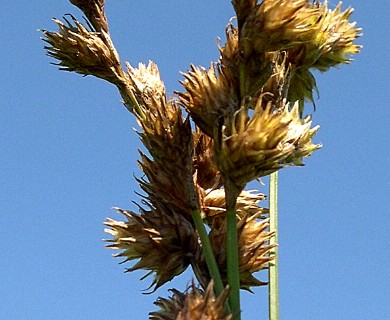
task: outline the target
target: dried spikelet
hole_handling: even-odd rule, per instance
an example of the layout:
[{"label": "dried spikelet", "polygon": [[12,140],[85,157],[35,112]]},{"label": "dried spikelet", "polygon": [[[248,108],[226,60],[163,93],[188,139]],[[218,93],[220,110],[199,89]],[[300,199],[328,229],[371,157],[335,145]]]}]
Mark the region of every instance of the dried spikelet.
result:
[{"label": "dried spikelet", "polygon": [[[145,199],[154,206],[163,206],[174,212],[181,215],[187,220],[192,222],[191,212],[197,204],[197,200],[189,198],[193,196],[193,184],[192,180],[182,180],[174,171],[170,175],[167,170],[162,169],[156,162],[148,158],[147,156],[140,152],[141,156],[141,161],[139,161],[139,165],[147,178],[137,179],[137,180],[141,188],[146,194]],[[180,174],[179,169],[177,174]]]},{"label": "dried spikelet", "polygon": [[214,154],[214,140],[198,129],[193,133],[194,149],[194,156],[193,167],[194,171],[195,179],[197,186],[203,189],[216,188],[220,187],[222,184],[221,175],[216,165]]},{"label": "dried spikelet", "polygon": [[138,122],[142,129],[139,134],[142,142],[152,156],[150,158],[141,153],[140,167],[146,175],[147,179],[139,180],[141,187],[147,194],[148,200],[154,205],[158,205],[158,201],[162,201],[167,207],[191,220],[190,211],[198,206],[194,189],[193,179],[193,144],[191,128],[188,119],[184,119],[180,109],[172,100],[166,101],[165,86],[161,79],[157,65],[150,61],[148,65],[140,64],[138,68],[134,68],[127,63],[128,74],[133,93],[139,104],[141,112],[138,116]]},{"label": "dried spikelet", "polygon": [[236,28],[233,24],[231,20],[226,27],[225,31],[226,37],[226,42],[223,47],[219,46],[220,55],[219,64],[223,68],[226,75],[229,74],[231,79],[237,79],[231,84],[235,83],[238,87],[239,69],[240,57],[238,28]]},{"label": "dried spikelet", "polygon": [[144,112],[148,111],[157,114],[160,108],[164,108],[166,109],[165,113],[169,112],[166,117],[171,117],[177,112],[177,108],[173,108],[172,106],[167,110],[165,86],[161,78],[158,67],[153,61],[149,61],[148,65],[139,62],[138,68],[134,68],[128,63],[126,63],[131,88],[139,104],[145,109]]},{"label": "dried spikelet", "polygon": [[217,124],[217,120],[222,114],[234,112],[239,106],[236,88],[231,83],[224,73],[222,69],[217,66],[213,65],[207,70],[203,68],[199,68],[192,65],[191,69],[188,73],[184,73],[185,81],[180,81],[187,92],[178,92],[180,104],[187,110],[198,127],[208,135],[212,137]]},{"label": "dried spikelet", "polygon": [[325,71],[331,67],[341,63],[348,63],[350,55],[358,53],[361,47],[353,43],[360,35],[361,29],[355,27],[355,23],[350,23],[349,19],[353,11],[350,7],[341,13],[341,1],[334,10],[328,9],[327,0],[322,5],[318,2],[311,3],[306,0],[264,0],[251,12],[243,26],[240,41],[240,46],[244,59],[266,52],[275,51],[287,51],[290,63],[297,67],[314,68]]},{"label": "dried spikelet", "polygon": [[[238,233],[239,266],[240,278],[240,284],[241,288],[250,291],[250,287],[265,285],[266,283],[256,278],[254,273],[267,268],[273,257],[270,256],[270,252],[274,246],[269,244],[269,240],[273,233],[268,232],[269,224],[268,219],[258,219],[261,215],[261,213],[250,216],[248,215],[238,215],[237,233]],[[209,236],[213,249],[221,274],[222,280],[227,284],[227,272],[226,265],[227,261],[226,252],[226,237],[227,233],[226,226],[226,220],[221,220],[219,226],[211,229]],[[207,268],[202,256],[197,256],[192,266],[198,278],[201,283],[208,283],[209,279]]]},{"label": "dried spikelet", "polygon": [[110,82],[117,85],[123,81],[119,71],[120,67],[119,61],[117,57],[107,45],[102,38],[100,33],[88,30],[78,21],[72,17],[73,24],[65,18],[66,25],[57,19],[52,19],[59,26],[59,32],[51,32],[43,30],[44,37],[43,40],[51,45],[44,47],[48,55],[58,60],[59,64],[61,70],[72,71],[85,75],[92,75]]},{"label": "dried spikelet", "polygon": [[301,158],[308,156],[321,146],[312,144],[312,138],[318,129],[318,126],[311,129],[311,121],[310,117],[301,120],[299,113],[299,107],[296,103],[290,111],[288,103],[282,108],[275,109],[269,101],[265,107],[260,96],[253,114],[250,118],[247,110],[243,106],[230,122],[226,121],[221,130],[220,139],[216,145],[216,157],[219,170],[235,184],[239,190],[243,189],[248,182],[259,177],[265,176],[283,167],[301,164]]},{"label": "dried spikelet", "polygon": [[327,71],[330,67],[335,66],[341,63],[348,63],[351,61],[349,57],[353,54],[358,54],[362,46],[353,43],[361,34],[362,28],[355,28],[356,22],[350,23],[349,20],[353,12],[353,9],[349,7],[345,11],[341,12],[341,2],[338,3],[337,7],[333,10],[329,10],[327,6],[327,0],[322,4],[318,4],[322,14],[321,19],[320,29],[313,45],[315,48],[307,47],[307,51],[313,50],[314,52],[317,47],[318,52],[315,60],[311,66],[321,71]]},{"label": "dried spikelet", "polygon": [[[221,222],[217,222],[225,219],[226,206],[225,197],[225,191],[222,187],[221,189],[206,190],[205,196],[202,202],[202,211],[206,216],[208,223],[212,226],[218,228]],[[237,214],[241,216],[246,215],[252,216],[253,215],[259,216],[264,214],[268,212],[268,210],[262,207],[259,207],[259,203],[265,200],[266,196],[262,193],[258,193],[257,190],[250,190],[246,191],[242,191],[239,195],[236,201],[236,208]]]},{"label": "dried spikelet", "polygon": [[142,269],[150,271],[144,278],[150,274],[155,272],[155,277],[150,287],[154,286],[154,290],[184,271],[188,266],[193,256],[198,256],[199,246],[198,239],[191,224],[180,215],[170,212],[163,212],[162,208],[146,211],[141,209],[141,214],[137,214],[116,208],[118,212],[126,216],[127,222],[116,221],[108,217],[104,224],[109,227],[105,231],[113,236],[112,240],[105,240],[110,243],[106,247],[123,251],[113,256],[118,257],[124,257],[124,262],[139,259],[137,263],[126,271],[132,271]]},{"label": "dried spikelet", "polygon": [[315,12],[319,10],[314,6],[309,4],[307,0],[263,0],[249,15],[242,29],[242,34],[240,44],[244,57],[250,56],[253,52],[262,53],[271,51],[284,50],[298,42],[303,42],[314,37],[317,27],[316,28],[317,16]]},{"label": "dried spikelet", "polygon": [[170,290],[173,294],[169,299],[159,297],[154,304],[161,309],[159,311],[151,312],[149,319],[152,320],[187,320],[191,319],[202,320],[233,320],[232,315],[224,315],[224,307],[228,296],[228,292],[226,289],[217,297],[214,296],[213,282],[210,282],[205,291],[199,289],[193,284],[183,293],[174,289]]},{"label": "dried spikelet", "polygon": [[104,10],[104,6],[105,0],[70,0],[71,3],[76,6],[82,11],[83,11],[86,16],[91,23],[94,28],[98,31],[103,31],[108,32],[108,26],[107,21]]}]

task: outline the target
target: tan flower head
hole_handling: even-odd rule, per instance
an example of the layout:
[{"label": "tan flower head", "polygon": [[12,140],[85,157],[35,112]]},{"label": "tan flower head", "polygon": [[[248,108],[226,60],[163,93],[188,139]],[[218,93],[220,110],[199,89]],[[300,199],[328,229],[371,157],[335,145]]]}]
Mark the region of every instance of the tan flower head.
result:
[{"label": "tan flower head", "polygon": [[108,32],[108,26],[106,17],[104,11],[104,6],[105,0],[70,0],[71,3],[76,6],[81,10],[82,10],[95,29],[95,30]]},{"label": "tan flower head", "polygon": [[142,130],[139,134],[142,142],[149,152],[150,158],[141,152],[141,160],[139,164],[147,178],[139,180],[142,188],[147,194],[148,199],[154,206],[158,206],[160,202],[165,204],[169,209],[186,217],[191,220],[191,209],[198,208],[193,180],[193,139],[189,119],[184,119],[180,107],[171,100],[167,101],[164,84],[160,77],[157,65],[150,61],[148,65],[140,64],[137,69],[127,63],[129,81],[131,89],[139,107],[136,113],[138,122]]},{"label": "tan flower head", "polygon": [[222,68],[224,68],[224,73],[227,74],[229,73],[231,79],[238,79],[239,75],[239,63],[241,62],[239,45],[239,41],[238,28],[233,25],[232,19],[226,27],[225,31],[226,37],[226,42],[224,46],[219,46],[219,50],[221,55],[219,61]]},{"label": "tan flower head", "polygon": [[[269,240],[273,233],[268,232],[269,224],[268,219],[263,220],[259,219],[261,213],[250,216],[248,215],[238,215],[238,222],[237,227],[238,239],[239,261],[240,283],[241,288],[250,291],[250,287],[264,285],[267,283],[255,278],[254,273],[267,268],[273,257],[270,257],[270,252],[274,246],[269,244]],[[226,265],[227,261],[226,252],[226,235],[227,233],[225,220],[221,220],[220,226],[212,228],[209,236],[221,274],[223,281],[227,283],[227,274]],[[197,272],[197,276],[201,279],[208,276],[204,261],[198,261],[197,269],[193,267]],[[207,283],[208,279],[203,279],[203,282]]]},{"label": "tan flower head", "polygon": [[348,63],[350,55],[358,53],[361,47],[353,43],[360,35],[361,29],[355,27],[355,23],[350,23],[349,19],[353,11],[350,7],[345,11],[341,12],[341,1],[334,10],[329,10],[327,0],[322,4],[317,1],[312,3],[306,0],[263,0],[247,18],[243,26],[240,44],[244,57],[271,51],[287,51],[291,63],[296,67],[303,66],[307,68],[312,67],[324,71],[340,63]]},{"label": "tan flower head", "polygon": [[137,214],[116,208],[118,212],[126,216],[127,222],[116,221],[108,218],[104,224],[109,227],[105,231],[113,236],[113,240],[105,240],[111,244],[106,245],[108,248],[124,250],[114,256],[124,258],[124,262],[140,259],[135,265],[126,271],[132,271],[142,269],[151,271],[145,277],[152,273],[156,274],[151,286],[155,286],[154,290],[184,271],[188,266],[193,256],[198,255],[199,246],[198,239],[191,224],[181,216],[171,212],[163,212],[160,210],[153,209],[149,211],[141,210],[141,214]]},{"label": "tan flower head", "polygon": [[[218,228],[217,225],[216,219],[220,220],[224,220],[226,216],[225,214],[226,210],[225,193],[225,189],[221,188],[220,189],[206,190],[206,194],[203,200],[202,205],[202,211],[206,216],[209,224]],[[266,199],[265,195],[257,192],[257,190],[250,190],[248,191],[242,191],[238,197],[236,201],[236,211],[240,216],[247,215],[251,216],[254,215],[258,216],[264,214],[268,212],[268,210],[259,206],[260,202]]]},{"label": "tan flower head", "polygon": [[219,168],[241,191],[249,181],[269,174],[285,166],[301,164],[301,158],[309,155],[321,146],[312,144],[312,138],[319,127],[311,128],[311,118],[300,119],[298,103],[294,105],[290,111],[289,103],[280,109],[275,109],[269,101],[264,109],[261,96],[251,117],[250,117],[247,109],[243,108],[237,112],[233,119],[226,121],[221,130],[220,139],[216,145],[216,157]]},{"label": "tan flower head", "polygon": [[115,56],[103,40],[98,32],[88,30],[78,21],[72,17],[73,24],[65,18],[66,24],[57,19],[53,19],[59,28],[59,32],[50,32],[43,29],[44,39],[50,46],[45,46],[48,55],[60,61],[59,62],[60,70],[73,71],[85,75],[93,75],[115,84],[119,83],[121,78],[117,71],[119,62]]},{"label": "tan flower head", "polygon": [[228,295],[228,291],[225,289],[219,297],[215,297],[214,293],[213,282],[210,282],[205,291],[199,289],[193,284],[183,293],[174,289],[169,290],[174,294],[169,298],[158,298],[154,304],[160,308],[160,311],[151,312],[149,319],[154,320],[229,320],[233,319],[231,315],[225,315],[224,308]]},{"label": "tan flower head", "polygon": [[149,61],[148,65],[142,64],[144,63],[139,63],[138,68],[134,68],[128,62],[126,65],[128,70],[128,74],[130,81],[130,85],[140,105],[144,106],[145,111],[153,112],[155,115],[160,107],[166,107],[166,99],[165,86],[161,78],[158,67],[153,61]]},{"label": "tan flower head", "polygon": [[[356,22],[351,23],[349,20],[353,12],[353,9],[349,7],[345,11],[341,11],[341,2],[338,3],[337,7],[333,10],[328,9],[327,2],[326,0],[323,4],[318,4],[322,14],[321,19],[320,29],[315,40],[314,45],[317,49],[315,62],[313,63],[312,67],[322,71],[327,71],[330,67],[335,66],[341,63],[349,63],[351,55],[359,53],[362,46],[353,43],[361,34],[362,28],[355,28]],[[308,51],[312,48],[309,47]]]},{"label": "tan flower head", "polygon": [[187,110],[198,127],[208,135],[212,137],[217,124],[217,120],[222,114],[233,112],[238,108],[238,100],[237,89],[224,72],[222,68],[212,65],[208,70],[192,66],[190,71],[184,75],[185,81],[180,82],[187,91],[178,93],[181,105]]},{"label": "tan flower head", "polygon": [[296,45],[297,42],[303,42],[314,37],[317,28],[316,25],[317,19],[316,12],[319,9],[312,5],[306,0],[263,0],[251,13],[244,24],[242,30],[242,40],[240,44],[244,56],[249,56],[254,51],[260,53],[287,49],[289,47]]}]

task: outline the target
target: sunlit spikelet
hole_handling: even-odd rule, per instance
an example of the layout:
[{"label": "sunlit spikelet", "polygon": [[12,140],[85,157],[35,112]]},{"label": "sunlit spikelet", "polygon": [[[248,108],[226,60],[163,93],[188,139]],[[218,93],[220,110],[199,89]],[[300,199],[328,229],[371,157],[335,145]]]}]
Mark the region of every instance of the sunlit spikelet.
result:
[{"label": "sunlit spikelet", "polygon": [[341,8],[341,1],[334,10],[330,10],[326,1],[322,4],[317,1],[313,3],[306,0],[263,0],[249,16],[243,26],[240,47],[244,57],[272,51],[287,51],[291,63],[297,67],[303,66],[307,68],[315,68],[325,72],[329,67],[342,63],[348,63],[350,55],[358,53],[361,46],[352,43],[360,36],[361,29],[355,27],[355,23],[350,23],[349,19],[353,11],[350,7],[342,13]]},{"label": "sunlit spikelet", "polygon": [[151,273],[155,273],[154,279],[150,287],[154,286],[155,290],[162,285],[184,271],[188,266],[192,257],[196,255],[199,248],[198,239],[191,224],[180,215],[170,212],[164,212],[154,209],[147,211],[141,209],[141,214],[137,214],[116,208],[118,212],[126,216],[127,222],[116,221],[109,218],[104,223],[108,228],[104,230],[114,237],[110,240],[105,240],[110,243],[106,247],[123,251],[115,255],[115,257],[124,257],[124,262],[139,259],[137,263],[126,271],[132,271],[142,269],[150,271],[145,277]]},{"label": "sunlit spikelet", "polygon": [[[139,63],[138,68],[136,68],[127,63],[126,64],[130,81],[131,88],[138,101],[138,103],[146,109],[145,111],[153,112],[155,114],[157,113],[159,108],[166,108],[166,99],[165,86],[161,78],[158,67],[153,61],[149,61],[148,65],[142,64],[144,63]],[[171,110],[170,115],[174,114]]]},{"label": "sunlit spikelet", "polygon": [[139,134],[142,143],[148,150],[150,157],[148,157],[141,152],[140,166],[147,178],[139,180],[141,187],[147,194],[147,198],[153,205],[158,206],[158,202],[162,202],[172,210],[185,216],[191,220],[191,209],[197,208],[197,203],[193,181],[193,139],[189,119],[184,119],[180,108],[171,100],[167,101],[164,84],[160,77],[157,65],[150,61],[147,66],[140,63],[137,69],[127,63],[129,80],[131,84],[131,89],[141,110],[137,118],[139,124],[142,130]]},{"label": "sunlit spikelet", "polygon": [[314,37],[316,29],[316,20],[317,18],[315,14],[318,9],[309,4],[307,0],[264,0],[251,12],[242,28],[242,35],[240,45],[244,56],[249,56],[254,52],[261,53],[279,50],[283,50],[294,45],[298,42],[303,42]]},{"label": "sunlit spikelet", "polygon": [[45,46],[48,55],[59,61],[60,70],[73,71],[85,75],[92,75],[103,79],[115,84],[121,82],[120,76],[116,70],[119,64],[117,58],[105,43],[98,32],[90,31],[86,28],[78,21],[72,17],[73,24],[65,18],[66,24],[57,19],[53,19],[59,28],[59,32],[52,32],[43,30],[44,37],[43,40],[51,46]]},{"label": "sunlit spikelet", "polygon": [[157,163],[142,153],[140,151],[141,159],[138,164],[146,176],[137,180],[141,188],[146,194],[145,199],[153,205],[158,207],[160,206],[170,209],[168,210],[179,214],[189,221],[192,221],[191,210],[197,207],[197,200],[191,198],[193,196],[193,184],[192,179],[187,181],[181,176],[180,167],[176,174],[170,174],[167,170],[163,170]]},{"label": "sunlit spikelet", "polygon": [[251,117],[247,109],[241,108],[235,115],[233,119],[227,119],[221,130],[220,138],[216,150],[218,167],[239,189],[243,189],[248,182],[260,177],[265,176],[283,167],[301,164],[302,157],[308,156],[321,146],[312,143],[312,139],[319,127],[311,128],[312,121],[309,117],[301,119],[299,113],[299,107],[296,103],[291,110],[288,103],[282,108],[275,109],[270,101],[264,107],[261,96]]},{"label": "sunlit spikelet", "polygon": [[361,36],[362,28],[356,28],[356,23],[349,21],[354,9],[349,7],[345,11],[341,11],[341,3],[340,1],[334,10],[328,9],[327,2],[326,0],[323,4],[319,4],[322,15],[322,20],[320,25],[320,29],[315,40],[314,44],[318,49],[319,52],[318,57],[313,64],[312,67],[322,71],[327,71],[330,67],[335,66],[341,63],[349,63],[351,55],[359,53],[362,46],[354,43],[357,38]]},{"label": "sunlit spikelet", "polygon": [[[268,230],[269,226],[268,219],[263,220],[259,220],[260,214],[250,216],[248,215],[238,216],[237,232],[238,236],[239,264],[240,280],[240,285],[242,289],[250,290],[250,287],[263,285],[267,283],[255,278],[254,273],[267,268],[269,263],[273,259],[269,254],[274,246],[269,244],[269,240],[272,235]],[[220,228],[212,228],[210,234],[210,238],[223,279],[226,281],[227,277],[226,264],[226,236],[227,232],[226,227],[226,221],[222,221]]]},{"label": "sunlit spikelet", "polygon": [[[226,212],[225,191],[222,187],[221,189],[206,190],[206,194],[202,202],[202,210],[206,216],[208,221],[213,226],[216,224],[214,220],[219,219],[224,220],[226,216],[225,213]],[[245,190],[240,193],[237,199],[236,204],[236,210],[238,215],[247,215],[251,216],[254,215],[259,216],[268,212],[268,210],[262,207],[259,207],[259,203],[267,198],[265,195],[257,192],[257,190],[251,190],[245,191]]]},{"label": "sunlit spikelet", "polygon": [[106,17],[104,11],[104,6],[105,0],[70,0],[71,3],[76,6],[82,11],[83,11],[86,16],[93,26],[97,31],[101,31],[108,32],[108,26]]},{"label": "sunlit spikelet", "polygon": [[217,119],[223,114],[232,112],[238,108],[238,97],[235,87],[231,85],[230,81],[218,66],[213,65],[207,70],[199,67],[191,66],[191,71],[184,73],[185,80],[180,82],[187,91],[178,93],[181,105],[187,110],[198,127],[209,136],[213,136],[217,123]]},{"label": "sunlit spikelet", "polygon": [[175,289],[170,290],[173,294],[169,299],[159,297],[155,303],[155,305],[161,309],[159,311],[151,312],[149,319],[152,320],[188,320],[192,319],[201,320],[232,320],[232,315],[225,315],[224,308],[228,296],[228,292],[226,289],[217,297],[215,297],[213,285],[213,282],[210,282],[205,291],[197,288],[194,283],[183,293]]}]

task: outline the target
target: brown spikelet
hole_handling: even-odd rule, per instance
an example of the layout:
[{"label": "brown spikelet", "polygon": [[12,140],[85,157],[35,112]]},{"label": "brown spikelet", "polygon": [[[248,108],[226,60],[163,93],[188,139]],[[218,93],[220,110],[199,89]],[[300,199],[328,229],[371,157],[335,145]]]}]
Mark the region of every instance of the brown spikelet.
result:
[{"label": "brown spikelet", "polygon": [[132,271],[142,269],[150,271],[146,276],[155,272],[155,276],[150,287],[154,286],[154,290],[184,271],[188,266],[193,257],[198,255],[199,247],[198,239],[191,224],[180,215],[170,212],[163,212],[164,208],[152,209],[148,211],[141,209],[141,214],[137,214],[117,208],[115,209],[127,218],[127,222],[116,221],[112,219],[108,218],[104,224],[108,227],[105,231],[113,236],[113,239],[109,240],[108,248],[123,250],[114,257],[123,257],[125,262],[140,259],[135,265],[126,271]]},{"label": "brown spikelet", "polygon": [[150,313],[149,320],[227,320],[231,320],[233,319],[231,315],[225,315],[224,307],[227,300],[228,292],[226,289],[216,298],[214,294],[213,282],[211,281],[208,285],[205,291],[198,289],[194,283],[183,293],[175,289],[169,290],[174,294],[169,298],[158,298],[155,304],[161,310]]},{"label": "brown spikelet", "polygon": [[302,159],[321,147],[312,143],[312,139],[319,127],[311,128],[311,118],[300,119],[299,105],[295,104],[290,111],[288,103],[282,108],[275,109],[271,102],[267,102],[265,109],[260,96],[252,117],[244,107],[232,119],[228,119],[222,129],[220,140],[216,145],[216,158],[220,171],[231,180],[241,191],[249,181],[272,173],[283,167],[294,165],[302,165]]},{"label": "brown spikelet", "polygon": [[[259,271],[268,268],[269,263],[274,259],[270,255],[273,245],[269,245],[269,240],[273,233],[268,232],[269,224],[268,219],[259,219],[262,213],[260,213],[250,216],[246,214],[239,214],[237,217],[239,221],[237,225],[238,241],[239,258],[240,288],[251,291],[251,287],[264,285],[267,283],[256,278],[254,274]],[[222,280],[227,284],[227,272],[226,265],[227,261],[226,252],[226,238],[227,232],[225,219],[219,219],[218,224],[212,227],[209,236],[221,274]],[[203,256],[197,256],[194,262],[192,262],[192,266],[200,282],[207,284],[210,279]]]},{"label": "brown spikelet", "polygon": [[127,63],[129,79],[132,85],[132,91],[137,101],[141,111],[138,115],[138,122],[142,130],[139,134],[142,142],[149,152],[150,158],[141,152],[141,160],[139,164],[147,179],[140,179],[141,188],[146,192],[149,202],[156,206],[159,200],[171,210],[181,214],[191,220],[191,210],[198,207],[193,181],[193,139],[189,119],[184,119],[180,107],[175,104],[173,100],[167,101],[164,84],[160,77],[157,65],[150,61],[147,66],[140,63],[137,69]]},{"label": "brown spikelet", "polygon": [[117,85],[123,81],[119,71],[120,67],[119,61],[117,57],[105,42],[100,33],[88,29],[73,17],[71,16],[72,22],[65,18],[66,24],[57,19],[53,19],[59,28],[59,32],[51,32],[43,29],[44,39],[42,39],[50,45],[45,47],[48,55],[58,60],[59,64],[61,70],[72,71],[85,75],[92,75],[110,82]]},{"label": "brown spikelet", "polygon": [[283,167],[302,164],[301,160],[322,146],[312,144],[312,139],[319,127],[311,128],[311,118],[301,119],[299,113],[299,107],[296,103],[290,111],[288,103],[281,109],[275,109],[269,101],[263,110],[262,97],[260,97],[253,114],[250,118],[247,111],[243,107],[235,116],[235,121],[223,127],[221,139],[216,150],[218,167],[241,191],[249,181],[269,174]]},{"label": "brown spikelet", "polygon": [[[221,189],[206,190],[205,195],[202,201],[202,210],[206,217],[206,222],[213,227],[217,228],[221,225],[221,221],[225,220],[226,216],[226,210],[225,191],[222,187]],[[257,190],[251,190],[245,191],[244,189],[239,195],[236,201],[236,208],[237,214],[241,216],[246,215],[250,216],[255,215],[258,217],[268,213],[268,209],[259,206],[260,202],[266,199],[265,195],[257,192]]]},{"label": "brown spikelet", "polygon": [[325,72],[329,67],[342,63],[348,63],[350,55],[358,53],[361,46],[352,43],[360,36],[361,28],[355,28],[355,23],[350,23],[349,19],[353,11],[350,7],[345,11],[341,12],[341,1],[334,10],[330,10],[326,1],[322,3],[317,2],[311,3],[306,0],[264,0],[250,13],[243,26],[240,41],[240,47],[245,60],[252,55],[273,51],[287,51],[292,64],[298,67],[303,66],[307,68],[313,67]]},{"label": "brown spikelet", "polygon": [[198,129],[193,133],[194,147],[194,158],[193,167],[197,186],[203,189],[215,188],[219,188],[222,184],[221,175],[218,169],[215,161],[214,152],[214,140]]},{"label": "brown spikelet", "polygon": [[226,113],[234,112],[239,106],[238,102],[239,100],[235,86],[231,84],[227,76],[222,69],[212,64],[208,70],[199,67],[191,66],[191,71],[184,73],[185,80],[181,82],[187,92],[178,92],[180,104],[187,110],[198,127],[209,136],[213,137],[215,129],[218,124],[218,119]]},{"label": "brown spikelet", "polygon": [[105,0],[70,0],[71,3],[76,6],[82,11],[83,11],[86,16],[91,23],[95,30],[100,31],[108,32],[108,27],[107,20],[105,15],[104,8]]}]

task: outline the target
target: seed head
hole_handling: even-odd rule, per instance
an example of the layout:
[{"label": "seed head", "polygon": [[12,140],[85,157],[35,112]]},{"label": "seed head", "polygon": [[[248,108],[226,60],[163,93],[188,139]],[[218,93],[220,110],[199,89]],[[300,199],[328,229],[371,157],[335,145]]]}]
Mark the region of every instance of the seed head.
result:
[{"label": "seed head", "polygon": [[212,137],[219,117],[225,113],[229,113],[237,109],[238,103],[238,98],[236,89],[222,69],[217,66],[213,65],[208,70],[192,66],[190,71],[184,75],[185,81],[180,82],[187,91],[178,93],[181,105],[187,110],[198,127],[208,135]]},{"label": "seed head", "polygon": [[60,70],[73,71],[85,75],[92,75],[115,84],[121,83],[121,78],[118,72],[119,61],[104,41],[99,33],[85,28],[81,23],[71,16],[73,24],[64,17],[66,24],[57,19],[52,19],[59,26],[59,32],[51,32],[43,29],[44,39],[50,46],[43,47],[47,50],[47,55],[51,56],[59,61]]},{"label": "seed head", "polygon": [[236,113],[232,119],[225,119],[225,123],[221,130],[219,140],[216,144],[216,157],[219,169],[226,176],[238,187],[241,191],[249,181],[267,175],[284,167],[294,165],[302,165],[302,159],[321,147],[312,143],[312,139],[319,127],[311,128],[311,118],[300,119],[299,108],[297,102],[290,111],[288,103],[282,109],[275,109],[270,101],[264,107],[260,96],[252,116],[250,117],[247,109],[243,107]]},{"label": "seed head", "polygon": [[191,224],[180,215],[170,212],[162,212],[161,208],[158,210],[153,208],[149,211],[141,210],[141,214],[136,214],[130,211],[126,211],[116,208],[116,210],[127,218],[127,222],[116,221],[108,217],[104,224],[109,227],[105,231],[114,237],[110,240],[105,240],[109,243],[106,247],[123,251],[113,256],[125,258],[124,262],[140,259],[135,265],[127,270],[127,272],[142,269],[150,271],[144,278],[150,274],[155,272],[155,276],[150,287],[155,286],[154,290],[181,273],[187,268],[193,256],[198,255],[199,247],[198,239]]},{"label": "seed head", "polygon": [[[265,285],[266,283],[256,278],[254,274],[259,271],[267,268],[269,263],[274,258],[269,255],[274,245],[269,245],[269,240],[273,233],[268,232],[269,224],[268,219],[260,219],[261,213],[250,216],[247,214],[243,215],[239,213],[237,227],[238,239],[239,261],[240,283],[241,288],[250,291],[251,287],[256,286]],[[227,284],[227,272],[226,265],[227,261],[226,252],[226,238],[227,234],[226,223],[226,219],[220,219],[219,224],[212,227],[209,236],[213,249],[221,274],[222,280]],[[200,258],[192,266],[197,275],[197,277],[201,283],[206,283],[210,280],[205,261]]]},{"label": "seed head", "polygon": [[247,18],[243,26],[240,44],[241,50],[245,59],[251,56],[272,51],[287,51],[291,63],[297,67],[303,66],[307,68],[311,67],[324,71],[340,63],[348,63],[350,55],[358,53],[361,47],[352,42],[360,36],[361,28],[355,28],[355,23],[350,23],[349,19],[353,11],[350,7],[342,13],[341,8],[341,1],[334,10],[330,10],[326,1],[322,4],[318,2],[311,3],[306,0],[263,0]]},{"label": "seed head", "polygon": [[101,31],[108,32],[108,26],[106,17],[104,11],[104,4],[105,0],[70,0],[71,3],[76,6],[82,11],[83,11],[86,16],[93,26],[97,31]]},{"label": "seed head", "polygon": [[228,296],[228,292],[226,289],[221,293],[219,297],[215,297],[214,292],[213,283],[211,280],[205,291],[197,288],[194,283],[183,293],[175,289],[170,290],[173,294],[169,299],[159,297],[155,303],[161,310],[150,313],[150,320],[187,320],[191,319],[202,320],[231,320],[233,319],[231,315],[225,315],[224,308]]}]

